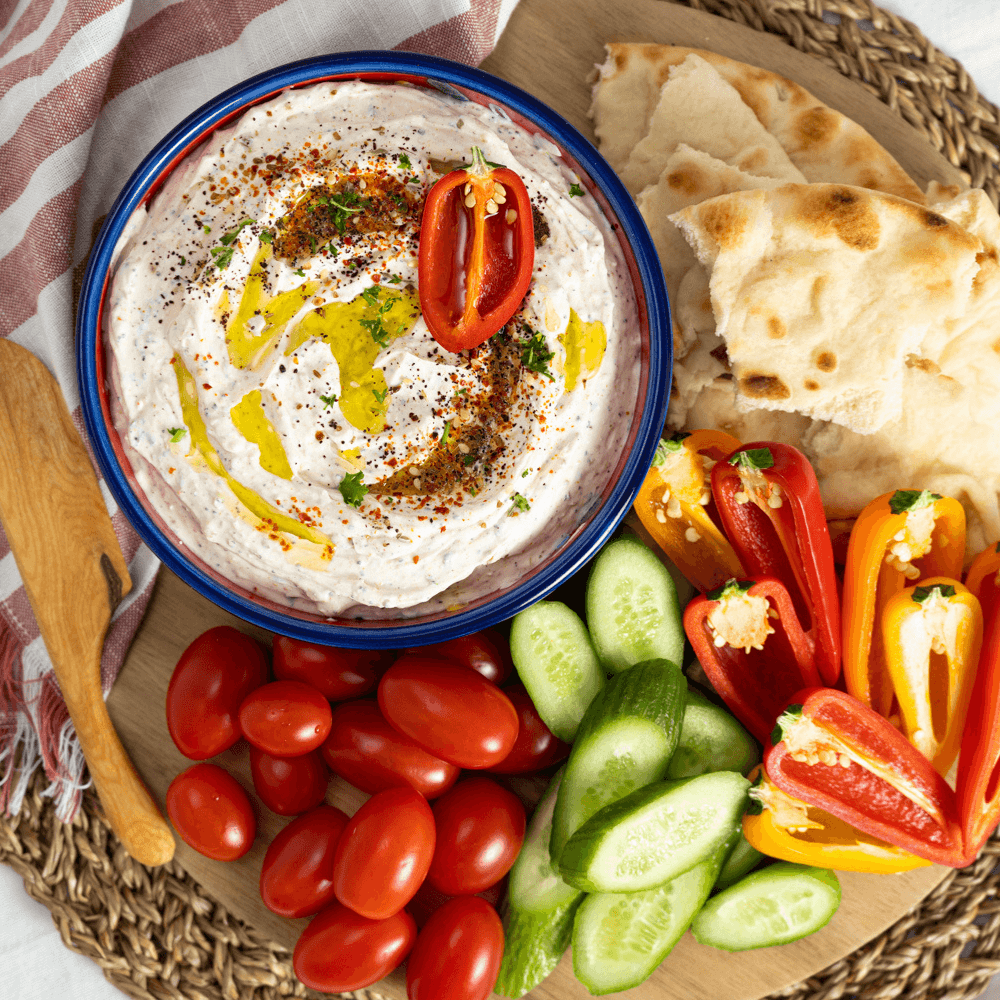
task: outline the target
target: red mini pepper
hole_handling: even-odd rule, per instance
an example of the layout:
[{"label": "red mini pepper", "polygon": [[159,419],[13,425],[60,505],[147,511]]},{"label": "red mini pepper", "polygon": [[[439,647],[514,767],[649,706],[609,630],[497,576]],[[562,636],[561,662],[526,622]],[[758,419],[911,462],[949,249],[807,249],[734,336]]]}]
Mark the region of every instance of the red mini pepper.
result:
[{"label": "red mini pepper", "polygon": [[1000,820],[1000,592],[995,573],[990,573],[980,580],[980,599],[985,618],[983,644],[960,749],[956,791],[965,847],[965,862],[972,863]]},{"label": "red mini pepper", "polygon": [[839,677],[841,662],[840,610],[831,539],[815,474],[806,457],[794,447],[774,442],[755,442],[738,449],[712,469],[712,490],[725,531],[749,577],[774,576],[789,590],[805,631],[815,645],[815,664],[823,683],[833,686]]},{"label": "red mini pepper", "polygon": [[764,762],[768,778],[786,793],[835,816],[859,830],[933,862],[959,868],[967,864],[955,794],[926,758],[882,716],[845,692],[817,687],[799,693],[778,719],[772,739],[776,744],[766,751]]},{"label": "red mini pepper", "polygon": [[765,746],[776,717],[792,695],[803,687],[820,684],[813,662],[812,646],[800,625],[788,591],[780,581],[766,577],[756,580],[730,581],[708,595],[695,597],[685,609],[683,620],[685,630],[701,665],[716,691],[735,715]]},{"label": "red mini pepper", "polygon": [[449,172],[434,185],[426,197],[421,223],[418,265],[419,296],[422,315],[437,343],[453,353],[477,347],[499,331],[512,317],[523,300],[531,280],[534,260],[534,233],[530,199],[521,178],[511,169],[487,162],[478,148],[472,147],[472,163]]}]

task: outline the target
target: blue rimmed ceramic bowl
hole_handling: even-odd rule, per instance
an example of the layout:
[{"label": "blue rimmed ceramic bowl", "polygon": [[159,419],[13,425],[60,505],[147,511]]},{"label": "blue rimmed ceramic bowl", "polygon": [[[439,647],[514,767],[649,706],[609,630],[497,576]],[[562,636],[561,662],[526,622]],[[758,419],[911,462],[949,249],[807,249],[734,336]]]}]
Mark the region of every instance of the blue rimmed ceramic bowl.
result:
[{"label": "blue rimmed ceramic bowl", "polygon": [[[175,128],[146,157],[115,201],[93,248],[84,279],[77,319],[78,370],[86,429],[107,484],[122,511],[154,553],[196,591],[233,614],[272,631],[315,642],[355,648],[402,648],[442,641],[503,621],[560,586],[595,555],[627,512],[650,464],[664,421],[671,374],[670,322],[666,294],[655,248],[632,199],[609,166],[578,131],[554,111],[525,92],[484,72],[434,57],[371,50],[319,57],[282,66],[237,85],[204,105]],[[598,202],[619,241],[630,279],[640,337],[638,391],[621,453],[599,497],[575,530],[556,539],[526,573],[498,587],[489,585],[490,573],[449,609],[373,609],[371,616],[328,617],[285,606],[241,587],[204,563],[178,540],[140,488],[114,421],[109,362],[101,330],[115,246],[133,212],[151,199],[177,164],[217,129],[284,90],[335,79],[359,79],[432,88],[459,101],[473,101],[506,116],[530,132],[548,139]]]}]

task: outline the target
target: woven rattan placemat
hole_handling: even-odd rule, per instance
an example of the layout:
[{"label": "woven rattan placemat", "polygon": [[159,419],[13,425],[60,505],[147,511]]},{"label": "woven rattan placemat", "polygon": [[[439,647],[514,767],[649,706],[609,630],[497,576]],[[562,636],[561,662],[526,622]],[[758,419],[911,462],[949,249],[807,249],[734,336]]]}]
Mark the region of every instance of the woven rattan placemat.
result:
[{"label": "woven rattan placemat", "polygon": [[[278,997],[321,997],[294,980],[289,952],[233,917],[176,864],[149,870],[128,857],[109,830],[96,797],[88,791],[80,817],[69,827],[58,822],[38,780],[15,819],[0,818],[0,859],[23,876],[28,893],[49,908],[66,945],[98,962],[109,980],[130,996],[147,1000],[271,1000]],[[863,0],[686,0],[684,4],[775,35],[861,84],[909,122],[975,186],[983,187],[997,205],[1000,186],[1000,117],[996,106],[983,99],[961,65],[937,50],[915,26]],[[998,901],[1000,837],[994,836],[975,865],[949,875],[923,902],[876,939],[818,974],[775,995],[802,1000],[834,1000],[862,996],[869,1000],[963,1000],[977,996],[1000,967],[1000,905]]]}]

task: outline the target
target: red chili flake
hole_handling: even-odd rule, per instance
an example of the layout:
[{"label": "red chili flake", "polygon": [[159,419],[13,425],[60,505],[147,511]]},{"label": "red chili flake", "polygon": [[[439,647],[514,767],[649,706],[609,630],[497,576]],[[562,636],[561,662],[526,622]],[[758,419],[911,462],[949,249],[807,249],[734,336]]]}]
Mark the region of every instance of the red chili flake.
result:
[{"label": "red chili flake", "polygon": [[433,509],[435,513],[443,515],[447,515],[450,511],[449,507],[443,506],[435,506]]},{"label": "red chili flake", "polygon": [[419,555],[414,555],[412,558],[413,563],[416,564],[419,562]]},{"label": "red chili flake", "polygon": [[205,390],[209,390],[212,388],[211,384],[207,383],[203,383],[203,387]]}]

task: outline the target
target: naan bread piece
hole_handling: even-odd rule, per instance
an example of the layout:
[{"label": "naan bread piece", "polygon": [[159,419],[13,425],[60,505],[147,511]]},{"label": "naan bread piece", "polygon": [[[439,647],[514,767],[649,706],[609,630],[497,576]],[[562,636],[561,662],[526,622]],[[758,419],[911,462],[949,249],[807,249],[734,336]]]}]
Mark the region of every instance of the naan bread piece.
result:
[{"label": "naan bread piece", "polygon": [[846,185],[810,184],[725,195],[685,209],[671,217],[694,248],[703,266],[711,269],[710,289],[718,333],[724,338],[737,389],[738,407],[796,411],[818,419],[833,420],[861,434],[869,434],[901,414],[903,364],[933,326],[957,319],[965,309],[983,245],[980,240],[928,208],[892,196]]},{"label": "naan bread piece", "polygon": [[735,88],[766,130],[777,139],[793,163],[810,182],[844,183],[892,194],[923,204],[925,195],[891,155],[866,130],[846,116],[824,104],[798,84],[774,73],[704,50],[678,46],[632,43],[613,43],[606,46],[608,57],[600,68],[590,107],[601,152],[619,172],[632,149],[647,132],[660,91],[671,70],[693,53],[707,62]]},{"label": "naan bread piece", "polygon": [[734,404],[734,384],[731,377],[719,377],[709,384],[699,393],[687,414],[686,427],[690,429],[703,428],[722,430],[745,443],[767,440],[780,442],[801,448],[803,436],[814,423],[810,418],[796,413],[763,410],[737,411]]},{"label": "naan bread piece", "polygon": [[907,366],[903,375],[906,401],[902,415],[873,434],[863,437],[835,424],[815,424],[805,435],[801,446],[816,471],[828,518],[855,516],[872,498],[895,489],[926,489],[960,500],[967,513],[967,558],[1000,537],[1000,435],[996,430],[1000,417],[1000,394],[994,392],[988,397],[949,377],[931,374],[918,367]]},{"label": "naan bread piece", "polygon": [[698,149],[748,173],[790,181],[805,181],[804,176],[795,168],[778,142],[760,123],[735,90],[704,60],[693,53],[680,65],[671,70],[649,122],[648,132],[632,149],[619,173],[627,189],[635,195],[648,185],[658,180],[670,157],[681,142]]},{"label": "naan bread piece", "polygon": [[701,267],[681,232],[667,217],[681,209],[719,195],[741,190],[770,189],[781,185],[781,180],[749,174],[706,153],[681,143],[667,161],[664,169],[657,182],[644,189],[637,199],[638,207],[649,229],[658,253],[674,315],[674,347],[676,356],[690,349],[694,343],[694,330],[680,322],[676,306],[681,279],[693,268]]}]

